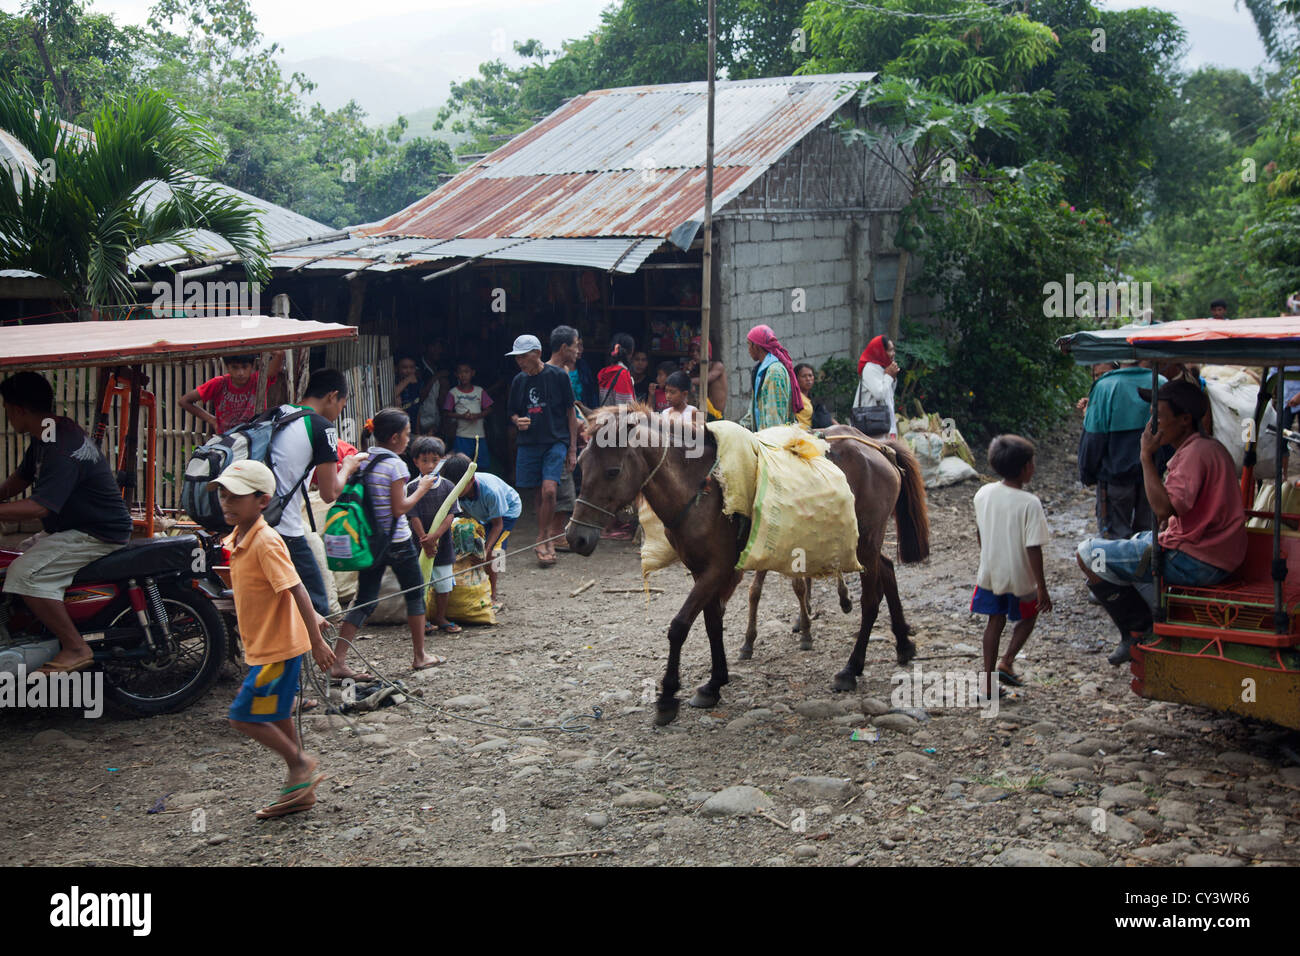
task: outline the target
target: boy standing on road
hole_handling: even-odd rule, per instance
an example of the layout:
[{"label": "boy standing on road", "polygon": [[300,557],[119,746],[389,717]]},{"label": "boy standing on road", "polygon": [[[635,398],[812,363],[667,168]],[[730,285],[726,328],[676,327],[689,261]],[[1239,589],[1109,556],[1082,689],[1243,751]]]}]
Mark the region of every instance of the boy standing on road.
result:
[{"label": "boy standing on road", "polygon": [[1040,500],[1023,488],[1035,474],[1035,448],[1031,442],[1017,435],[1000,435],[989,444],[988,463],[1003,481],[984,485],[973,497],[981,555],[971,612],[990,616],[983,635],[983,671],[980,690],[986,688],[991,699],[993,692],[993,672],[1002,633],[1008,618],[1015,624],[1009,647],[997,666],[998,681],[1020,687],[1024,681],[1014,673],[1013,662],[1032,632],[1038,613],[1051,610],[1052,605],[1045,581],[1042,551],[1050,536]]},{"label": "boy standing on road", "polygon": [[260,462],[248,459],[233,463],[207,488],[217,490],[224,518],[235,529],[223,542],[230,551],[230,569],[237,617],[249,672],[228,714],[232,727],[281,756],[289,773],[278,799],[255,813],[260,820],[304,811],[316,803],[315,789],[325,775],[318,772],[318,760],[303,751],[292,718],[292,705],[298,690],[303,655],[309,651],[322,671],[334,664],[334,654],[321,635],[319,618],[290,558],[286,543],[269,528],[261,514],[276,491],[276,480],[270,469]]},{"label": "boy standing on road", "polygon": [[[535,551],[540,566],[549,568],[556,563],[556,549],[549,539],[561,479],[575,466],[577,426],[572,388],[568,374],[556,365],[544,363],[541,358],[541,343],[535,336],[526,334],[516,338],[513,350],[507,354],[514,358],[520,371],[512,382],[506,408],[517,431],[516,486],[520,489],[537,488],[536,505],[538,529]],[[630,375],[627,392],[631,396]]]}]

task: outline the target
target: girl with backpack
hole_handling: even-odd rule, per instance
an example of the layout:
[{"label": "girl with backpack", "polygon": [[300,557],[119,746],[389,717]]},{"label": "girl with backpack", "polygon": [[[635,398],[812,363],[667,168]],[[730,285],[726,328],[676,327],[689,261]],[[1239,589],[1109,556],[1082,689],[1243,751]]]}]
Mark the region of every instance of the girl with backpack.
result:
[{"label": "girl with backpack", "polygon": [[420,476],[409,495],[406,490],[411,481],[409,468],[400,456],[406,451],[411,435],[411,420],[401,409],[389,407],[382,410],[366,423],[362,444],[373,435],[362,472],[365,494],[370,500],[377,532],[389,544],[370,566],[359,571],[356,596],[344,619],[335,651],[336,663],[331,673],[335,676],[351,676],[358,681],[373,680],[371,675],[354,673],[346,668],[345,659],[359,629],[373,613],[385,569],[391,567],[404,596],[413,649],[413,670],[420,670],[446,663],[445,659],[425,651],[425,597],[417,547],[406,516],[438,480],[436,475]]}]

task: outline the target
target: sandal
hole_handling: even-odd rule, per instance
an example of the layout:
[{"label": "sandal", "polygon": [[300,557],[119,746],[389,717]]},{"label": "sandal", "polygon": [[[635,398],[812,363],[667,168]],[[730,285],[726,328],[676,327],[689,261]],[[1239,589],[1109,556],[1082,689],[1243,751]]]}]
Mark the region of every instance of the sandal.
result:
[{"label": "sandal", "polygon": [[461,633],[464,629],[454,622],[450,622],[444,626],[436,626],[436,630],[448,634],[454,634]]},{"label": "sandal", "polygon": [[1023,687],[1025,682],[1022,677],[1009,670],[1005,670],[999,667],[997,670],[999,681],[1014,687]]},{"label": "sandal", "polygon": [[447,663],[447,658],[441,657],[437,655],[432,655],[432,659],[430,662],[417,666],[413,666],[413,671],[419,671],[442,665]]},{"label": "sandal", "polygon": [[316,786],[327,777],[325,773],[317,773],[308,781],[281,789],[281,798],[274,803],[256,811],[255,817],[262,820],[284,816],[310,809],[316,802]]},{"label": "sandal", "polygon": [[38,668],[35,672],[45,674],[78,672],[88,669],[94,662],[93,655],[68,663],[59,663],[52,660]]}]

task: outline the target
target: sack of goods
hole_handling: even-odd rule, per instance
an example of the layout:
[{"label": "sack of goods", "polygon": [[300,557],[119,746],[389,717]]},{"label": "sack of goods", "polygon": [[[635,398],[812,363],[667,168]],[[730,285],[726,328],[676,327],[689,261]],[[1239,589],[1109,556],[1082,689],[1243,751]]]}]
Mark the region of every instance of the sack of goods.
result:
[{"label": "sack of goods", "polygon": [[[456,518],[452,525],[453,547],[456,555],[454,563],[455,581],[449,596],[446,611],[448,618],[462,624],[481,624],[494,625],[498,622],[492,609],[491,586],[485,569],[481,566],[484,560],[484,528],[471,518]],[[434,596],[431,588],[427,595],[427,609],[432,613]],[[422,558],[422,568],[426,567]]]},{"label": "sack of goods", "polygon": [[[843,472],[826,457],[828,444],[796,426],[781,426],[752,433],[738,424],[724,421],[707,425],[717,441],[718,459],[714,474],[722,490],[724,514],[742,514],[752,519],[751,532],[736,567],[743,570],[769,570],[784,574],[814,576],[861,570],[856,557],[857,525],[853,496]],[[641,550],[643,574],[666,566],[678,559],[660,522],[646,506],[641,511],[645,539]]]},{"label": "sack of goods", "polygon": [[978,477],[971,451],[952,418],[942,419],[936,414],[927,415],[923,413],[914,419],[898,418],[898,431],[900,439],[907,443],[919,460],[923,482],[927,488],[943,487]]}]

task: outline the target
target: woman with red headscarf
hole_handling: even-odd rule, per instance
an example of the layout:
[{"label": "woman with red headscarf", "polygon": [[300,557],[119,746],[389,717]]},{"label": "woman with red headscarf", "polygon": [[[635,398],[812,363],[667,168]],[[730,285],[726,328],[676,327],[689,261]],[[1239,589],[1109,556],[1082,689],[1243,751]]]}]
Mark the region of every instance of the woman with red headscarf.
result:
[{"label": "woman with red headscarf", "polygon": [[895,360],[895,344],[884,336],[880,335],[871,340],[859,359],[860,384],[854,401],[854,407],[883,405],[888,408],[889,416],[888,438],[897,438],[897,422],[894,403],[896,380],[899,368]]},{"label": "woman with red headscarf", "polygon": [[754,368],[751,411],[754,431],[773,426],[792,423],[803,406],[802,394],[794,385],[795,379],[790,357],[768,325],[759,325],[752,329],[747,336],[751,357],[759,364]]}]

